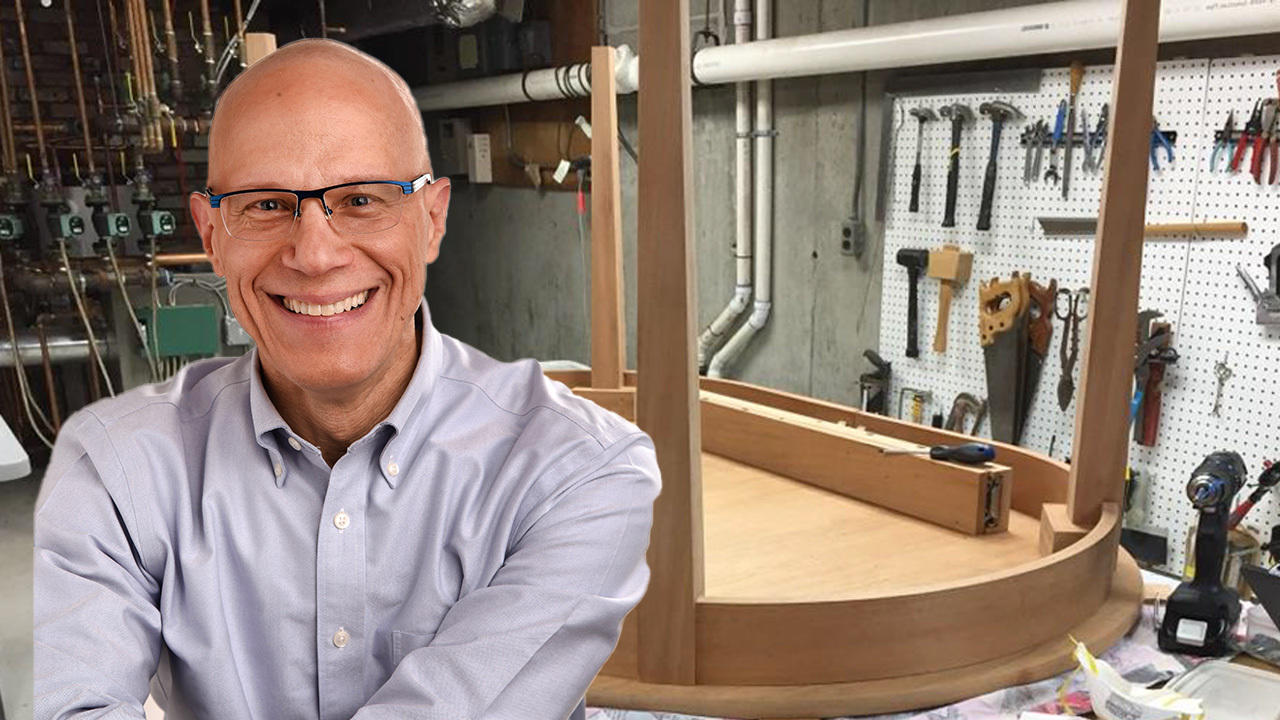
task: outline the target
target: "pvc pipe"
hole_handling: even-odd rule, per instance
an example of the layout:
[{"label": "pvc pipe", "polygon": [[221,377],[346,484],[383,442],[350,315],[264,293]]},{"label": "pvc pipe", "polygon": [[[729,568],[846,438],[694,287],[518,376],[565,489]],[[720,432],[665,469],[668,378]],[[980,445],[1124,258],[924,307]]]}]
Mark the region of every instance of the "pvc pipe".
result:
[{"label": "pvc pipe", "polygon": [[[794,77],[1113,47],[1119,36],[1120,4],[1114,0],[1072,0],[967,14],[706,48],[693,58],[693,75],[700,84],[718,84],[771,78]],[[1280,2],[1273,0],[1227,3],[1216,0],[1164,0],[1162,7],[1159,35],[1161,43],[1267,33],[1280,30]],[[558,90],[553,77],[564,68],[528,73],[528,93],[522,92],[520,74],[418,88],[413,91],[421,109],[427,111],[570,97]],[[627,63],[618,62],[618,93],[633,93],[638,87],[638,63],[631,54]]]},{"label": "pvc pipe", "polygon": [[[698,367],[704,372],[708,366],[710,355],[720,344],[728,332],[748,307],[752,294],[752,145],[751,88],[748,82],[736,83],[735,127],[736,166],[735,181],[735,255],[736,277],[734,292],[726,306],[698,337]],[[752,20],[751,0],[734,0],[734,16],[735,44],[745,44],[751,41]]]},{"label": "pvc pipe", "polygon": [[[580,63],[560,67],[444,84],[419,86],[411,91],[422,111],[462,108],[568,98],[586,97],[590,95],[590,63]],[[615,49],[615,79],[618,94],[629,94],[637,91],[639,83],[638,57],[628,46],[622,45]]]},{"label": "pvc pipe", "polygon": [[[51,362],[57,364],[90,360],[89,344],[88,340],[67,335],[55,335],[46,337]],[[42,364],[42,350],[38,339],[34,336],[19,337],[18,346],[21,362],[25,365],[37,366]],[[11,368],[15,364],[11,344],[6,338],[0,341],[0,368]],[[115,347],[104,340],[98,340],[99,354],[105,357],[112,357],[115,353]]]},{"label": "pvc pipe", "polygon": [[[760,80],[755,83],[756,103],[754,138],[754,274],[755,300],[752,314],[720,351],[713,357],[708,370],[708,376],[716,378],[722,377],[727,368],[739,358],[755,335],[766,325],[771,311],[771,271],[773,207],[773,146],[774,142],[772,80]],[[755,35],[758,41],[769,38],[772,32],[772,0],[756,0],[755,17]]]}]

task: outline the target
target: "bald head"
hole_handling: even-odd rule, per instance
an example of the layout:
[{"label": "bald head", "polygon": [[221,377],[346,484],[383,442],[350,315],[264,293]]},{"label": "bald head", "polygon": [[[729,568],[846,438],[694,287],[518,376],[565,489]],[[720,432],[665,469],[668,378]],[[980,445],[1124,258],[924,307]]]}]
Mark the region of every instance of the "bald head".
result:
[{"label": "bald head", "polygon": [[[347,44],[327,39],[304,39],[287,44],[250,66],[230,83],[218,99],[213,117],[209,154],[209,185],[219,189],[244,177],[246,160],[287,160],[304,165],[317,161],[302,150],[328,146],[357,147],[367,144],[371,153],[370,164],[375,164],[379,148],[403,168],[387,169],[409,178],[431,168],[421,114],[406,82],[393,70],[375,58]],[[263,129],[297,131],[289,141],[299,152],[295,158],[288,157],[288,150],[263,156],[260,142]],[[277,145],[284,132],[274,132]]]}]

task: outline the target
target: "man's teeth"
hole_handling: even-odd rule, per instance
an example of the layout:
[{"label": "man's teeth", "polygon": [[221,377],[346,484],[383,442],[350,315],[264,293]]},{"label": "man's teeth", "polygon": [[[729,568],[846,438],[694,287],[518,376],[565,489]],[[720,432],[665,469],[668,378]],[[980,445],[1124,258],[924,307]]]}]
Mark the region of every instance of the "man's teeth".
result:
[{"label": "man's teeth", "polygon": [[286,308],[296,313],[314,316],[331,316],[359,307],[364,304],[370,291],[366,290],[334,303],[320,305],[298,301],[288,297],[283,297],[282,302]]}]

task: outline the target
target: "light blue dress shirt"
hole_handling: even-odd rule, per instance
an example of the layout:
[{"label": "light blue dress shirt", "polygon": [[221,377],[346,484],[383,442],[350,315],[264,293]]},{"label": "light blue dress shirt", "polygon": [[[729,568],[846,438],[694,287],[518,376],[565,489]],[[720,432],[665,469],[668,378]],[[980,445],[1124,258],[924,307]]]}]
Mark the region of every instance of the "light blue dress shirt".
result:
[{"label": "light blue dress shirt", "polygon": [[193,362],[166,383],[142,387],[87,407],[64,424],[42,487],[35,518],[35,718],[141,718],[149,690],[174,720],[334,720],[386,718],[556,720],[581,713],[584,691],[616,645],[622,619],[644,594],[650,574],[644,558],[660,479],[651,440],[633,425],[547,379],[533,360],[505,364],[433,329],[425,302],[420,308],[421,352],[412,380],[392,412],[329,468],[318,449],[292,432],[264,392],[255,354]]}]

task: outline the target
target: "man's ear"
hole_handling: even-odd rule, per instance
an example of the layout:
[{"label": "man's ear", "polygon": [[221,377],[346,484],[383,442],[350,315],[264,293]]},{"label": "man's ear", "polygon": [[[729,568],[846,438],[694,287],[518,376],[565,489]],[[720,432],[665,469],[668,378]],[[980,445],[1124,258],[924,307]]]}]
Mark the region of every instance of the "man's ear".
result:
[{"label": "man's ear", "polygon": [[201,238],[204,252],[209,258],[215,273],[220,276],[225,277],[220,265],[220,259],[216,254],[213,241],[214,227],[214,210],[210,207],[207,196],[197,192],[191,192],[188,198],[189,210],[197,231]]},{"label": "man's ear", "polygon": [[432,263],[438,258],[440,246],[446,230],[446,222],[451,194],[451,187],[449,178],[443,177],[433,183],[434,194],[428,208],[428,218],[430,233],[426,255],[426,260],[428,264]]}]

